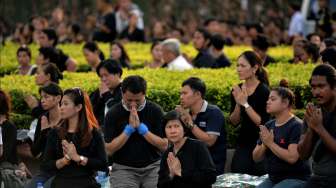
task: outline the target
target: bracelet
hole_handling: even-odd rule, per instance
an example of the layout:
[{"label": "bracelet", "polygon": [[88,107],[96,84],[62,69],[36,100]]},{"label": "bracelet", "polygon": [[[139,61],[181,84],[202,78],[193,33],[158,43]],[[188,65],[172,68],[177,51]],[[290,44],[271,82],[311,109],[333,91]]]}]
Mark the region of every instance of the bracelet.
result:
[{"label": "bracelet", "polygon": [[191,130],[193,129],[195,125],[193,124],[195,123],[190,123],[186,124],[186,127]]},{"label": "bracelet", "polygon": [[124,132],[127,136],[131,136],[132,133],[135,132],[135,128],[128,124],[127,124],[125,128],[124,127]]},{"label": "bracelet", "polygon": [[148,133],[148,131],[149,131],[147,126],[143,123],[141,123],[139,127],[137,129],[139,134],[143,136],[144,135]]}]

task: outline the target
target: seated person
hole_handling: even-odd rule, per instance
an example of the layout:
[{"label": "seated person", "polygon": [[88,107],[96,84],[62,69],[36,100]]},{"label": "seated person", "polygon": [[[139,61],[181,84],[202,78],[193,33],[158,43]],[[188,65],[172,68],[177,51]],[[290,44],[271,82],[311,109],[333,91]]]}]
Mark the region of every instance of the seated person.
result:
[{"label": "seated person", "polygon": [[[51,129],[59,125],[61,121],[59,105],[62,97],[62,90],[58,85],[54,83],[50,83],[49,85],[41,87],[39,90],[41,97],[41,102],[42,108],[46,111],[43,115],[38,118],[38,120],[35,131],[34,138],[33,142],[31,146],[31,152],[34,157],[42,159],[43,157],[48,135]],[[55,175],[55,171],[45,171],[40,168],[38,174],[34,176],[30,182],[24,188],[35,188],[38,182],[44,184],[48,179]]]},{"label": "seated person", "polygon": [[63,188],[67,187],[78,188],[83,188],[100,187],[97,183],[94,177],[95,171],[99,170],[103,171],[107,169],[107,159],[102,136],[98,129],[98,123],[93,114],[91,104],[88,95],[79,88],[65,89],[60,108],[61,112],[61,117],[64,121],[56,128],[51,130],[48,137],[44,154],[43,156],[42,169],[46,171],[56,171],[56,175],[51,181],[51,187],[56,188]]},{"label": "seated person", "polygon": [[223,38],[220,34],[216,34],[211,37],[211,39],[210,54],[214,57],[215,61],[215,63],[212,68],[221,68],[228,67],[232,64],[231,63],[225,55],[223,51],[225,42]]},{"label": "seated person", "polygon": [[29,48],[25,46],[22,46],[18,48],[16,55],[17,55],[17,59],[19,64],[18,70],[18,74],[23,75],[33,75],[35,74],[37,69],[36,65],[32,65],[30,64],[31,58],[31,52]]},{"label": "seated person", "polygon": [[295,64],[302,63],[306,64],[310,62],[313,63],[317,63],[319,58],[319,51],[318,47],[314,44],[310,42],[303,40],[302,40],[295,42],[293,49],[294,51],[294,59],[290,61]]},{"label": "seated person", "polygon": [[99,49],[98,45],[94,42],[88,42],[84,44],[83,49],[83,53],[87,62],[90,66],[92,71],[96,71],[96,69],[100,62],[104,60],[105,58],[103,52]]},{"label": "seated person", "polygon": [[90,99],[93,107],[93,111],[97,119],[100,126],[103,127],[104,123],[105,116],[111,107],[115,104],[121,101],[122,96],[121,91],[121,78],[123,71],[119,64],[113,60],[109,59],[101,62],[98,66],[96,70],[99,77],[101,81],[99,88],[90,95]]},{"label": "seated person", "polygon": [[111,51],[111,59],[115,60],[115,61],[119,62],[120,65],[124,68],[131,68],[130,59],[123,45],[119,42],[113,41],[115,42],[112,42],[110,47]]},{"label": "seated person", "polygon": [[182,122],[180,114],[176,111],[171,111],[166,114],[163,119],[163,123],[165,130],[165,135],[171,144],[167,150],[164,153],[161,159],[158,184],[159,188],[199,187],[205,188],[210,187],[216,180],[216,169],[206,145],[202,142],[197,140],[191,139],[185,136],[186,130],[184,123]]},{"label": "seated person", "polygon": [[193,45],[195,49],[199,52],[196,57],[192,60],[193,66],[199,68],[209,68],[213,67],[215,63],[215,59],[210,55],[209,51],[209,47],[211,43],[211,34],[207,31],[204,29],[200,28],[196,30],[196,31],[193,35]]},{"label": "seated person", "polygon": [[146,65],[150,68],[161,68],[163,65],[164,64],[162,50],[162,46],[160,41],[156,41],[152,43],[151,48],[152,62],[150,62]]},{"label": "seated person", "polygon": [[267,112],[274,116],[276,119],[268,121],[265,125],[260,125],[260,138],[253,152],[253,160],[257,162],[265,159],[266,165],[266,171],[269,177],[257,187],[259,188],[286,187],[293,188],[302,186],[309,177],[311,173],[307,162],[299,159],[298,149],[297,149],[301,134],[301,130],[303,127],[302,121],[293,115],[291,111],[294,104],[294,95],[292,91],[283,87],[272,89],[267,102]]},{"label": "seated person", "polygon": [[176,39],[171,38],[165,40],[161,43],[162,47],[162,55],[164,63],[163,67],[167,67],[168,70],[177,71],[181,71],[188,70],[193,68],[192,66],[185,58],[181,53],[180,46],[180,42]]},{"label": "seated person", "polygon": [[129,17],[128,26],[122,31],[120,35],[120,39],[128,41],[137,42],[143,42],[145,41],[145,37],[144,30],[137,27],[137,23],[140,12],[137,10],[133,10],[128,14],[130,14]]},{"label": "seated person", "polygon": [[263,62],[263,64],[262,64],[264,67],[270,64],[270,63],[274,63],[276,62],[275,59],[268,55],[267,52],[270,45],[267,37],[262,35],[257,35],[257,37],[256,38],[252,40],[252,47],[254,52],[257,53],[262,60]]}]

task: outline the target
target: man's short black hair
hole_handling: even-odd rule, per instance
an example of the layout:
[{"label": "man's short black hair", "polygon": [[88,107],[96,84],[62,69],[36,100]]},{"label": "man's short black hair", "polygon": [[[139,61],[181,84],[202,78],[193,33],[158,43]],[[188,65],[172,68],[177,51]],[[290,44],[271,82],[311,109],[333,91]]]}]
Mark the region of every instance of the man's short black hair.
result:
[{"label": "man's short black hair", "polygon": [[252,40],[252,46],[257,48],[263,51],[267,51],[267,49],[268,49],[270,45],[268,40],[266,36],[262,35],[258,35],[255,39]]},{"label": "man's short black hair", "polygon": [[199,91],[201,95],[202,98],[204,99],[206,91],[206,86],[204,82],[204,81],[197,77],[191,77],[189,78],[182,83],[182,87],[187,86],[188,86],[194,91]]},{"label": "man's short black hair", "polygon": [[121,86],[122,88],[122,92],[125,93],[128,91],[134,94],[136,94],[141,93],[146,94],[147,86],[146,80],[142,77],[137,75],[131,75],[133,76],[129,76],[124,79]]},{"label": "man's short black hair", "polygon": [[323,51],[320,53],[321,57],[323,63],[328,63],[334,67],[336,70],[336,49],[331,47],[330,47],[328,48],[327,48]]},{"label": "man's short black hair", "polygon": [[53,40],[53,46],[56,46],[58,42],[58,37],[55,30],[50,28],[46,29],[43,29],[42,32],[47,35],[48,39],[49,40]]},{"label": "man's short black hair", "polygon": [[99,72],[101,68],[105,68],[110,74],[118,74],[120,78],[121,77],[123,73],[122,68],[119,63],[118,61],[110,59],[108,59],[103,61],[97,66],[96,71],[99,77]]},{"label": "man's short black hair", "polygon": [[211,44],[215,49],[219,50],[223,50],[225,43],[225,41],[223,37],[221,36],[223,35],[218,34],[214,34],[211,38]]},{"label": "man's short black hair", "polygon": [[[316,76],[325,76],[328,83],[330,87],[330,88],[334,88],[336,85],[336,72],[335,68],[328,64],[321,64],[314,68],[314,69],[312,73],[311,77]],[[309,80],[310,84],[311,84],[311,79]]]}]

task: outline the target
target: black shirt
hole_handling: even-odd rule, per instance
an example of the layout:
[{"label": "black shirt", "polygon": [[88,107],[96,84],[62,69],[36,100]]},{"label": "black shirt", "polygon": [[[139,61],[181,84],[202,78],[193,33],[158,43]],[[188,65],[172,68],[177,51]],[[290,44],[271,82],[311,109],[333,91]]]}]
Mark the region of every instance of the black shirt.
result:
[{"label": "black shirt", "polygon": [[0,158],[0,163],[5,161],[13,164],[17,164],[18,163],[18,159],[16,149],[16,139],[17,131],[16,126],[7,120],[0,124],[1,128],[3,143],[3,154]]},{"label": "black shirt", "polygon": [[167,160],[169,152],[173,152],[173,147],[170,147],[163,155],[161,161],[159,173],[158,188],[195,188],[199,187],[202,188],[211,188],[211,186],[216,180],[216,169],[206,145],[204,143],[197,140],[187,138],[184,144],[180,149],[175,156],[180,160],[181,166],[181,177],[175,176],[172,178],[169,177],[169,168],[167,164]]},{"label": "black shirt", "polygon": [[110,32],[108,33],[101,30],[98,30],[94,32],[93,36],[93,40],[103,42],[111,42],[115,39],[117,34],[116,27],[116,22],[115,13],[111,12],[99,17],[98,18],[98,22],[99,22],[110,30]]},{"label": "black shirt", "polygon": [[128,27],[124,29],[120,35],[121,40],[122,39],[126,39],[130,41],[139,42],[144,42],[145,40],[145,38],[144,31],[140,29],[136,28],[135,29],[132,33],[129,33],[128,29],[130,28]]},{"label": "black shirt", "polygon": [[232,64],[231,63],[228,59],[224,54],[221,54],[220,56],[215,59],[215,63],[213,67],[214,68],[221,68],[228,67]]},{"label": "black shirt", "polygon": [[90,98],[92,105],[95,117],[96,117],[98,121],[100,126],[103,127],[104,123],[105,113],[115,104],[116,104],[121,101],[122,96],[121,91],[121,84],[119,84],[114,90],[113,92],[106,92],[102,94],[102,97],[100,94],[99,89],[95,90],[90,96]]},{"label": "black shirt", "polygon": [[[42,169],[46,171],[56,171],[56,175],[53,184],[57,187],[61,187],[56,185],[62,185],[62,182],[74,181],[78,178],[84,178],[88,179],[93,176],[96,170],[101,170],[103,171],[107,169],[107,157],[104,144],[103,139],[100,133],[95,129],[92,130],[92,138],[88,146],[84,147],[81,147],[78,139],[79,135],[75,133],[68,133],[65,137],[68,142],[72,141],[76,148],[78,154],[88,158],[86,166],[79,165],[73,161],[68,165],[60,169],[57,169],[56,164],[56,160],[63,158],[62,141],[58,134],[59,129],[52,129],[49,133],[48,137],[44,157],[43,155]],[[70,185],[69,183],[65,188]]]},{"label": "black shirt", "polygon": [[198,54],[192,61],[192,62],[194,66],[194,67],[201,68],[210,68],[214,66],[215,62],[215,60],[208,51],[207,49],[202,49],[204,50],[200,50]]},{"label": "black shirt", "polygon": [[[141,168],[160,160],[160,151],[154,146],[147,142],[143,136],[142,136],[136,131],[130,136],[124,146],[117,151],[113,155],[113,161],[119,164],[137,168]],[[120,102],[112,107],[110,111],[106,115],[105,119],[104,132],[105,142],[109,143],[115,138],[119,136],[123,131],[125,127],[129,122],[129,118],[130,112],[125,110]],[[161,122],[163,116],[163,112],[160,106],[148,100],[143,110],[138,111],[138,115],[141,122],[145,124],[152,133],[160,137],[163,137],[162,126]],[[112,158],[110,158],[109,161],[111,163]]]},{"label": "black shirt", "polygon": [[264,65],[265,67],[269,65],[271,63],[275,63],[276,61],[274,58],[268,55],[267,54],[263,63],[263,67]]},{"label": "black shirt", "polygon": [[52,128],[46,128],[48,129],[41,130],[41,118],[42,116],[46,116],[49,120],[49,114],[48,112],[44,114],[38,119],[38,121],[36,127],[34,136],[34,140],[31,146],[31,151],[34,157],[38,156],[39,154],[43,153],[45,148],[48,134],[51,129]]},{"label": "black shirt", "polygon": [[[274,154],[271,150],[267,149],[265,154],[266,166],[266,170],[269,175],[269,178],[274,182],[279,182],[286,179],[296,179],[307,180],[311,173],[307,161],[301,161],[303,160],[298,159],[296,163],[291,164],[281,159]],[[276,120],[272,120],[266,123],[265,125],[269,130],[273,130],[274,136],[274,142],[280,147],[284,149],[288,149],[289,144],[296,144],[300,141],[301,131],[303,127],[302,121],[298,117],[293,117],[285,124],[281,126],[276,126],[275,121]],[[262,141],[258,140],[258,144],[261,145]]]},{"label": "black shirt", "polygon": [[[249,147],[253,149],[254,148],[256,143],[259,138],[259,127],[255,125],[255,124],[250,118],[243,107],[241,107],[240,118],[240,123],[241,127],[239,132],[238,135],[237,144],[240,146],[245,146]],[[255,89],[254,93],[249,96],[248,97],[248,103],[261,118],[261,124],[265,123],[269,120],[270,116],[269,115],[266,111],[266,103],[268,99],[270,91],[267,85],[260,82],[256,89]],[[232,94],[231,92],[231,113],[234,110],[236,103]]]},{"label": "black shirt", "polygon": [[[206,103],[208,102],[204,100],[201,110],[197,115],[195,120],[193,121],[200,129],[208,134],[216,135],[217,139],[215,143],[210,147],[209,148],[210,153],[214,162],[216,166],[217,171],[217,175],[223,174],[224,172],[226,157],[226,139],[225,120],[224,116],[220,109],[217,106]],[[192,138],[196,138],[190,131],[186,134]]]}]

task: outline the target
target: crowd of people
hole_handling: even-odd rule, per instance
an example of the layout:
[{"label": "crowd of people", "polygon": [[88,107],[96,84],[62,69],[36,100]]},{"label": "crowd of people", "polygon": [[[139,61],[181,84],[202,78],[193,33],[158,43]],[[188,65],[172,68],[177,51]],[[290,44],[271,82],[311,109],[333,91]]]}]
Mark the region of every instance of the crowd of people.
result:
[{"label": "crowd of people", "polygon": [[[25,101],[31,110],[33,119],[27,141],[30,148],[29,155],[33,158],[38,158],[40,167],[38,173],[31,174],[16,152],[16,126],[10,121],[11,101],[7,93],[0,89],[0,169],[16,169],[15,171],[1,170],[1,178],[7,187],[17,187],[33,188],[40,184],[45,187],[100,187],[94,177],[99,170],[109,173],[111,187],[141,187],[145,188],[160,187],[210,187],[216,180],[216,176],[225,173],[227,151],[226,122],[239,127],[237,143],[231,165],[231,172],[261,176],[268,173],[268,178],[257,187],[320,187],[329,188],[336,186],[336,165],[335,161],[336,149],[335,120],[336,100],[336,40],[332,37],[335,33],[323,23],[317,32],[304,37],[302,31],[298,24],[302,18],[295,3],[291,6],[293,22],[289,24],[288,38],[283,38],[277,42],[271,35],[283,36],[258,24],[237,27],[238,32],[249,37],[238,36],[243,42],[239,43],[232,33],[236,29],[222,33],[225,24],[217,19],[211,19],[192,30],[191,40],[198,53],[193,59],[181,51],[181,43],[188,41],[180,29],[173,30],[169,33],[165,31],[166,24],[160,22],[154,23],[152,39],[148,39],[144,31],[143,13],[137,5],[128,0],[119,0],[117,10],[106,0],[97,0],[97,8],[100,14],[94,32],[88,37],[81,33],[78,25],[71,25],[71,34],[68,33],[67,23],[62,22],[62,9],[55,9],[52,21],[38,16],[14,34],[13,40],[22,44],[17,50],[18,75],[35,75],[35,82],[39,89],[40,99],[26,95]],[[151,41],[152,62],[145,64],[150,68],[164,68],[170,71],[181,71],[197,68],[219,68],[228,67],[232,64],[223,51],[224,45],[237,44],[250,44],[253,50],[244,52],[237,58],[236,71],[241,83],[232,87],[230,115],[226,118],[220,109],[206,100],[206,83],[198,77],[190,77],[181,83],[179,104],[172,111],[164,112],[160,106],[147,98],[147,81],[139,75],[132,75],[122,79],[124,70],[133,68],[132,63],[124,46],[126,41]],[[316,63],[309,81],[315,102],[307,105],[303,121],[295,116],[292,111],[295,107],[295,95],[283,81],[278,88],[271,88],[265,67],[278,61],[267,54],[268,47],[282,43],[290,43],[293,47],[293,58],[289,63]],[[88,94],[80,88],[60,88],[59,83],[63,78],[63,71],[74,72],[77,68],[76,57],[71,57],[58,48],[57,44],[69,42],[76,43],[84,43],[82,51],[87,63],[100,79],[99,85],[93,93]],[[38,54],[35,65],[31,63],[32,56],[28,44],[35,43],[39,45]],[[108,42],[110,46],[110,54],[103,54],[98,42]],[[322,13],[318,12],[317,17],[328,14],[323,4],[324,0],[319,0]]]}]

